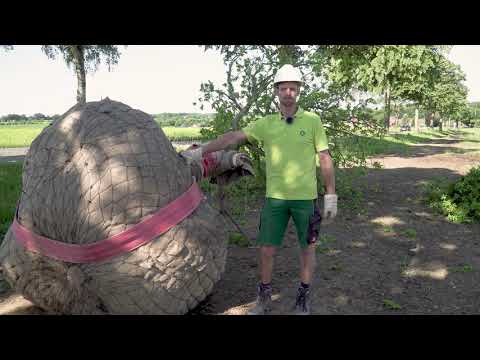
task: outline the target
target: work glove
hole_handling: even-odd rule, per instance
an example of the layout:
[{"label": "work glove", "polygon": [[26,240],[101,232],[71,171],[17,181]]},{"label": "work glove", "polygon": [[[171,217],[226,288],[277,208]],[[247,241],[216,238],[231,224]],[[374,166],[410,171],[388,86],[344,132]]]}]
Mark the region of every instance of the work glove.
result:
[{"label": "work glove", "polygon": [[220,159],[219,164],[209,176],[211,177],[211,183],[215,183],[228,184],[237,180],[242,176],[255,175],[251,160],[246,154],[235,151],[225,151],[218,154]]},{"label": "work glove", "polygon": [[335,194],[325,194],[324,197],[324,206],[322,218],[323,218],[323,224],[327,224],[331,223],[336,216],[337,212],[337,195]]}]

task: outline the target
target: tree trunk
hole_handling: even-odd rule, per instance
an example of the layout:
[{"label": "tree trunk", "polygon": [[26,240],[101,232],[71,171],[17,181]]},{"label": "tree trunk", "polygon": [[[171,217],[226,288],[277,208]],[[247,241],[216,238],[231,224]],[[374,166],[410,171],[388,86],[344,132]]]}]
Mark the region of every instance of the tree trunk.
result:
[{"label": "tree trunk", "polygon": [[459,120],[457,120],[459,119],[455,120],[455,128],[458,129],[459,127]]},{"label": "tree trunk", "polygon": [[415,124],[414,122],[415,127],[415,131],[418,132],[419,132],[419,121],[418,117],[419,111],[417,107],[415,110]]},{"label": "tree trunk", "polygon": [[425,124],[428,128],[429,127],[431,126],[432,118],[432,112],[429,110],[427,110],[425,117]]},{"label": "tree trunk", "polygon": [[391,102],[390,95],[390,88],[388,84],[387,85],[385,91],[385,96],[384,103],[385,101],[384,118],[384,124],[387,134],[389,130],[390,120],[390,111],[391,113],[390,106],[390,100]]},{"label": "tree trunk", "polygon": [[77,103],[82,104],[86,104],[86,77],[84,59],[84,50],[82,45],[72,45],[72,51],[74,58],[74,62],[75,70],[77,78]]},{"label": "tree trunk", "polygon": [[439,132],[442,132],[443,130],[443,119],[440,118],[439,121]]}]

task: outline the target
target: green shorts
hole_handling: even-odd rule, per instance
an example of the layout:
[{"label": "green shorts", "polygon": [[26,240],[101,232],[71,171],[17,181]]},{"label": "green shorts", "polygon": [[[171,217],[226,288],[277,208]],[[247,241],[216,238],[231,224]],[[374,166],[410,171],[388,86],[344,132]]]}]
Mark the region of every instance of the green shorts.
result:
[{"label": "green shorts", "polygon": [[[271,198],[266,198],[264,207],[261,214],[259,230],[259,235],[257,239],[257,244],[261,246],[267,245],[278,247],[282,245],[284,234],[290,218],[292,217],[297,231],[298,239],[301,249],[308,246],[307,238],[312,231],[311,227],[314,210],[318,213],[318,208],[316,208],[316,200],[286,200]],[[316,233],[318,237],[318,228]]]}]

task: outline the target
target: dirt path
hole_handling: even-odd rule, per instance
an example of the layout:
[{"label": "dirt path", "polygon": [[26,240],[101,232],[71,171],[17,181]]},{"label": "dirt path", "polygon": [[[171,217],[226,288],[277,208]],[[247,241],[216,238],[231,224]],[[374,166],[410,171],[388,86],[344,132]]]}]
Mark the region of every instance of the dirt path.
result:
[{"label": "dirt path", "polygon": [[[312,314],[480,314],[480,225],[459,225],[446,222],[442,217],[434,215],[420,200],[422,183],[435,177],[454,179],[467,172],[471,167],[480,163],[480,159],[459,146],[457,139],[441,140],[433,143],[416,145],[407,155],[378,157],[370,161],[382,163],[383,169],[371,169],[356,182],[356,187],[364,191],[363,211],[340,207],[336,222],[323,228],[323,233],[330,241],[318,252],[316,274],[312,288]],[[257,251],[255,247],[246,248],[232,245],[229,250],[226,272],[211,294],[192,314],[243,314],[254,304],[257,279]],[[273,309],[272,314],[287,314],[293,303],[298,282],[298,251],[294,227],[289,224],[283,248],[278,251],[275,259]],[[4,287],[3,293],[0,279],[0,314],[39,314],[43,312]],[[262,198],[248,213],[247,231],[252,238],[256,236]],[[384,306],[389,300],[392,307]]]},{"label": "dirt path", "polygon": [[0,163],[4,163],[6,162],[11,163],[20,162],[24,160],[25,156],[27,153],[29,148],[27,147],[23,147],[25,148],[0,148]]},{"label": "dirt path", "polygon": [[[367,175],[359,179],[356,186],[364,191],[364,214],[347,208],[341,209],[335,222],[323,228],[323,233],[331,240],[317,256],[317,269],[312,291],[312,314],[475,314],[480,312],[480,225],[459,225],[446,222],[442,217],[434,215],[420,200],[422,183],[435,177],[455,179],[480,163],[480,157],[474,157],[458,146],[459,140],[451,139],[428,144],[418,144],[406,156],[388,156],[371,159],[382,164],[383,169],[370,169]],[[226,273],[211,296],[200,307],[198,313],[209,314],[244,314],[253,304],[257,279],[257,249],[231,246]],[[294,228],[290,222],[284,246],[276,255],[273,283],[274,289],[274,305],[273,314],[287,314],[293,304],[298,283],[298,253]],[[250,213],[250,236],[256,236],[259,206]],[[384,305],[385,300],[394,306],[399,305],[401,309],[392,309]],[[414,238],[402,234],[406,230],[411,233],[415,230]]]}]

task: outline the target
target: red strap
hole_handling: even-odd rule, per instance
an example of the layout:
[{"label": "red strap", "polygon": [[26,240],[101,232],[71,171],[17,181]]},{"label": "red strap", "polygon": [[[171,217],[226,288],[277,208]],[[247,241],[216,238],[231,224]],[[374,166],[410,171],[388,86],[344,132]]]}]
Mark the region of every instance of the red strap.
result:
[{"label": "red strap", "polygon": [[16,240],[27,249],[55,259],[73,263],[80,263],[97,262],[102,261],[114,256],[131,251],[147,243],[170,229],[192,213],[198,206],[204,197],[197,183],[194,181],[190,188],[175,200],[127,230],[106,239],[85,245],[69,244],[47,238],[33,233],[19,223],[15,217],[12,228]]},{"label": "red strap", "polygon": [[213,169],[218,166],[219,161],[218,160],[214,153],[209,153],[205,155],[203,155],[202,159],[203,171],[203,175],[202,173],[203,178],[209,177],[212,170]]}]

